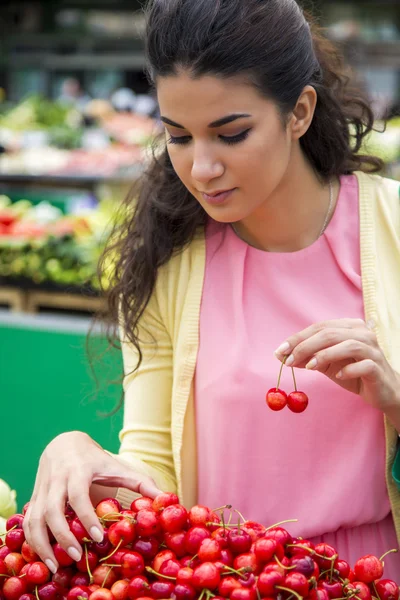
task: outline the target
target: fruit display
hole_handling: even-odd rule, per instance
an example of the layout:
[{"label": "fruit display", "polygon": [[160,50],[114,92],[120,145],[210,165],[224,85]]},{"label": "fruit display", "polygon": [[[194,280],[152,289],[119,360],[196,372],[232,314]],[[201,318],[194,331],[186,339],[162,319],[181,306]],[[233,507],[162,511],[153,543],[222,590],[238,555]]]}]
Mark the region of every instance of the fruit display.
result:
[{"label": "fruit display", "polygon": [[292,366],[291,368],[295,390],[288,394],[280,388],[280,383],[282,375],[282,370],[286,359],[283,359],[281,366],[276,387],[270,389],[267,393],[266,398],[266,402],[270,409],[274,411],[281,411],[287,406],[293,413],[301,413],[305,411],[309,402],[308,396],[303,392],[298,390],[294,370]]},{"label": "fruit display", "polygon": [[34,206],[29,200],[21,200],[13,204],[7,196],[0,196],[0,280],[11,285],[31,284],[35,285],[52,284],[59,286],[77,287],[95,291],[100,287],[96,272],[98,261],[110,231],[112,216],[112,210],[108,202],[100,203],[76,214],[65,214],[58,208],[47,202],[41,202]]},{"label": "fruit display", "polygon": [[117,499],[109,498],[98,503],[95,510],[103,529],[103,539],[97,542],[92,539],[70,505],[65,506],[65,519],[81,548],[74,560],[49,532],[51,543],[58,567],[53,574],[25,540],[23,522],[29,503],[23,508],[23,514],[15,514],[7,520],[5,542],[0,548],[0,598],[7,600],[178,600],[204,600],[228,598],[232,600],[301,600],[307,598],[311,600],[399,600],[399,587],[397,583],[384,577],[384,558],[368,554],[362,557],[351,567],[331,545],[294,537],[282,526],[289,521],[268,527],[247,519],[229,505],[213,510],[199,504],[187,510],[173,493],[162,493],[154,499],[140,497],[133,501],[129,510],[123,510]]},{"label": "fruit display", "polygon": [[0,115],[0,144],[6,151],[0,155],[0,173],[11,175],[21,174],[82,177],[87,176],[102,178],[137,176],[137,167],[147,160],[148,148],[158,131],[156,121],[148,116],[137,114],[116,112],[110,104],[104,101],[93,100],[88,104],[84,114],[72,106],[38,96],[31,96]]}]

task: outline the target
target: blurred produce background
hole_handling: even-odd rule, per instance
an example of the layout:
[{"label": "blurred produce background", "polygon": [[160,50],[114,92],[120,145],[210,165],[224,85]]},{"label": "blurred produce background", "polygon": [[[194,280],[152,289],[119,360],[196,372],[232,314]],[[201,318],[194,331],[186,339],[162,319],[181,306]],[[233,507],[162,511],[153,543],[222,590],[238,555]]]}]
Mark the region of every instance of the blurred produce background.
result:
[{"label": "blurred produce background", "polygon": [[[117,451],[121,414],[105,419],[97,410],[110,410],[120,399],[121,386],[109,384],[121,374],[121,359],[119,350],[107,354],[106,363],[93,363],[98,372],[93,375],[85,344],[93,314],[103,307],[96,272],[97,262],[110,230],[110,223],[120,203],[146,162],[152,140],[159,130],[157,103],[145,77],[143,44],[144,18],[139,0],[1,0],[0,13],[0,361],[6,422],[15,422],[15,406],[19,408],[17,449],[15,445],[15,428],[7,428],[0,437],[0,475],[17,491],[20,507],[30,496],[38,458],[46,443],[59,432],[71,429],[85,430],[110,450]],[[400,0],[315,0],[305,5],[316,13],[330,37],[340,46],[371,101],[381,130],[388,117],[386,132],[372,134],[367,148],[385,158],[385,174],[400,180]],[[107,348],[103,330],[94,330],[99,355]],[[13,461],[4,459],[13,448]]]}]

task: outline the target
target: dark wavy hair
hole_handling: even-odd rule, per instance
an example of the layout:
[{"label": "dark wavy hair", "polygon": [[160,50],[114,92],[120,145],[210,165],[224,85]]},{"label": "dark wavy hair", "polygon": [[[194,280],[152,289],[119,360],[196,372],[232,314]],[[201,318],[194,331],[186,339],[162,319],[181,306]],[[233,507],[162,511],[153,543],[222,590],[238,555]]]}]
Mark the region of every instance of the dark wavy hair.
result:
[{"label": "dark wavy hair", "polygon": [[[317,90],[318,99],[312,124],[300,141],[302,149],[315,171],[323,180],[360,170],[378,173],[383,167],[382,161],[376,157],[359,154],[365,136],[371,132],[374,122],[372,110],[353,85],[340,55],[311,17],[307,16],[294,0],[150,0],[147,9],[146,51],[148,75],[155,88],[159,78],[176,74],[182,68],[197,78],[207,74],[223,78],[242,76],[266,97],[276,102],[284,122],[295,106],[304,86],[311,85]],[[159,268],[190,243],[197,229],[205,226],[206,213],[174,172],[164,141],[137,186],[133,188],[126,201],[128,215],[113,236],[101,263],[105,264],[110,255],[117,257],[108,299],[112,322],[122,324],[127,338],[138,350],[140,364],[142,357],[138,332],[138,323],[148,303],[154,288]]]}]

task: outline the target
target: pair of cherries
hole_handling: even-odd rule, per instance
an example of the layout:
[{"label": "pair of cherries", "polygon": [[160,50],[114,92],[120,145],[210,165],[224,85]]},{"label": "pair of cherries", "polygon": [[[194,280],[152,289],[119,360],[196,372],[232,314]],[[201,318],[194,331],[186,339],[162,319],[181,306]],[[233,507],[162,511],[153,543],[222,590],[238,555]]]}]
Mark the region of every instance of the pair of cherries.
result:
[{"label": "pair of cherries", "polygon": [[297,390],[296,380],[293,367],[292,369],[291,367],[295,390],[289,394],[279,388],[283,368],[286,359],[282,362],[276,387],[269,390],[266,396],[266,402],[270,409],[274,411],[278,411],[282,410],[287,406],[293,413],[302,413],[307,408],[309,400],[307,395],[303,392]]}]

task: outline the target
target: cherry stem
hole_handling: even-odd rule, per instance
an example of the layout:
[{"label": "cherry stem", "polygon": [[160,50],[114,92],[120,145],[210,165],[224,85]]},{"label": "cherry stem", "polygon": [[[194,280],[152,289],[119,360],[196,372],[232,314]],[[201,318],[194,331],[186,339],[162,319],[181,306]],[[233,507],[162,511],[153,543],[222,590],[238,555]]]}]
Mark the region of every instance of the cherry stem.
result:
[{"label": "cherry stem", "polygon": [[391,553],[396,553],[399,551],[396,549],[392,549],[388,551],[381,556],[379,560],[382,562],[384,557],[390,554]]},{"label": "cherry stem", "polygon": [[104,588],[106,582],[109,576],[112,571],[112,567],[110,567],[109,570],[106,575],[101,585],[102,588]]},{"label": "cherry stem", "polygon": [[291,367],[292,373],[292,375],[294,383],[295,392],[297,392],[297,387],[295,375],[293,367]]},{"label": "cherry stem", "polygon": [[226,565],[225,566],[224,571],[228,571],[230,573],[234,573],[240,576],[241,577],[246,574],[252,572],[252,569],[249,567],[242,567],[238,570],[235,569]]},{"label": "cherry stem", "polygon": [[380,599],[380,597],[376,588],[375,582],[372,582],[372,585],[377,598]]},{"label": "cherry stem", "polygon": [[222,511],[226,509],[232,509],[232,505],[228,504],[225,505],[212,510],[212,512]]},{"label": "cherry stem", "polygon": [[283,524],[294,522],[298,522],[298,519],[289,519],[291,520],[287,520],[276,523],[266,528],[266,532],[267,531],[274,528],[279,526]]},{"label": "cherry stem", "polygon": [[36,584],[35,589],[35,595],[37,600],[41,600],[39,598],[38,591],[38,587]]},{"label": "cherry stem", "polygon": [[275,553],[274,558],[275,560],[279,566],[285,570],[292,570],[296,568],[296,565],[290,566],[289,567],[282,564],[277,555]]},{"label": "cherry stem", "polygon": [[287,592],[294,596],[299,600],[303,600],[303,596],[302,596],[293,590],[282,586],[275,586],[276,589],[279,589]]},{"label": "cherry stem", "polygon": [[246,522],[246,520],[240,511],[236,509],[232,509],[235,510],[233,511],[237,513],[244,523]]},{"label": "cherry stem", "polygon": [[88,554],[87,547],[85,544],[85,560],[87,569],[90,579],[90,584],[94,583],[93,582],[93,577],[92,573],[90,569],[88,558]]},{"label": "cherry stem", "polygon": [[115,512],[109,512],[111,513],[107,513],[100,518],[101,523],[102,522],[115,521],[119,521],[122,516],[124,516],[119,513]]},{"label": "cherry stem", "polygon": [[117,551],[121,545],[123,541],[122,538],[118,543],[114,550],[108,555],[107,556],[102,558],[99,562],[102,562],[108,559],[114,555]]},{"label": "cherry stem", "polygon": [[276,389],[279,389],[279,387],[281,379],[283,367],[284,366],[287,359],[287,357],[284,357],[283,361],[282,361],[280,369],[278,378],[277,387]]},{"label": "cherry stem", "polygon": [[151,568],[152,567],[147,566],[146,569],[148,572],[161,578],[170,579],[168,580],[176,581],[176,578],[171,576],[164,575],[158,572]]}]

